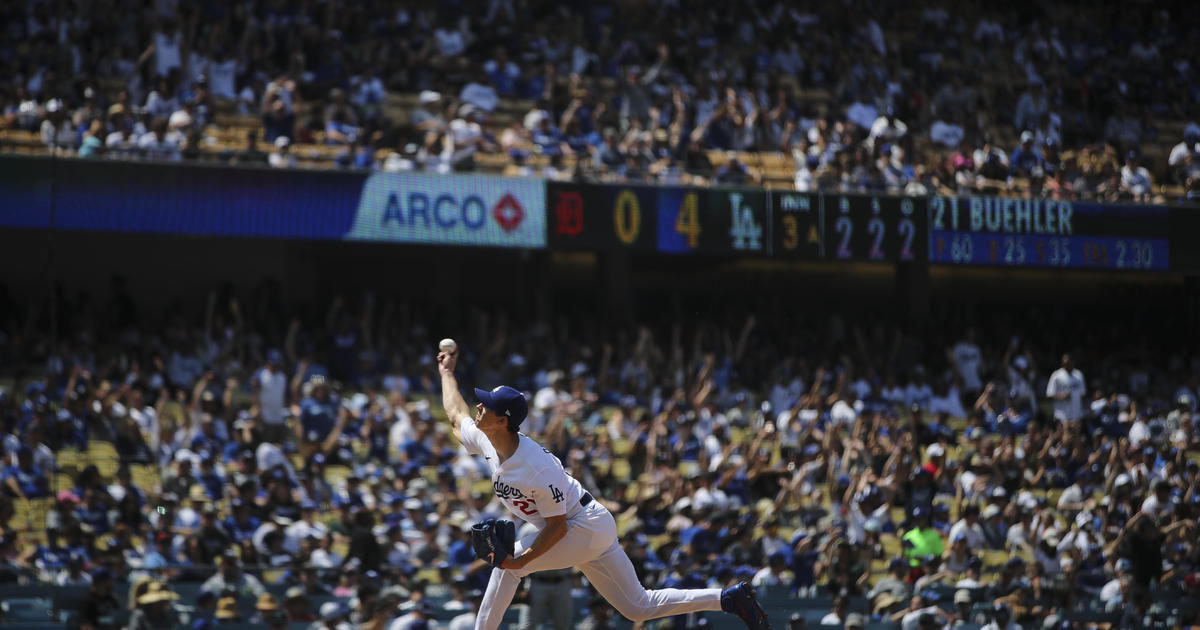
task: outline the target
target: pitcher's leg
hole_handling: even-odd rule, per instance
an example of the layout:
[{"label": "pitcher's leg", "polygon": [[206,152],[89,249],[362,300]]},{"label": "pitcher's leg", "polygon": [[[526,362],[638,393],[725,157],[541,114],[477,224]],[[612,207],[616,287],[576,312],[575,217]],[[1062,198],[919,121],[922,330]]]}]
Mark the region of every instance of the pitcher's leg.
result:
[{"label": "pitcher's leg", "polygon": [[625,617],[635,622],[693,612],[721,610],[721,589],[670,589],[648,590],[643,587],[638,579],[632,563],[618,543],[614,543],[612,547],[598,558],[579,567],[598,592]]},{"label": "pitcher's leg", "polygon": [[498,568],[494,568],[476,618],[475,630],[497,630],[506,612],[514,597],[521,578],[515,572]]}]

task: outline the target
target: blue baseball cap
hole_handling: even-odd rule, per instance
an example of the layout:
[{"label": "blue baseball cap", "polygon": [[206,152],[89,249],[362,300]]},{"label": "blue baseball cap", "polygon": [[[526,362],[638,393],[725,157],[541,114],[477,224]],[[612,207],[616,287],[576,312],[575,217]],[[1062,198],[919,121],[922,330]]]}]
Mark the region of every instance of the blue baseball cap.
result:
[{"label": "blue baseball cap", "polygon": [[481,404],[488,409],[499,414],[507,416],[512,424],[518,425],[526,418],[528,411],[528,405],[523,393],[509,386],[499,386],[490,391],[474,388],[475,393]]}]

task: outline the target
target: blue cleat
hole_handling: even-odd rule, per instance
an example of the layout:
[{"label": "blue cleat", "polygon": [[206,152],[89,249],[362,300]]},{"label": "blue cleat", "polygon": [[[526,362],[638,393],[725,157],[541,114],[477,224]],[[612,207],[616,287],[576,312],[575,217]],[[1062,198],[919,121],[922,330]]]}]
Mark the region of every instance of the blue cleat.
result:
[{"label": "blue cleat", "polygon": [[747,626],[749,630],[769,630],[767,616],[757,602],[754,590],[747,582],[741,582],[736,585],[723,590],[720,598],[722,610],[735,615],[742,619]]}]

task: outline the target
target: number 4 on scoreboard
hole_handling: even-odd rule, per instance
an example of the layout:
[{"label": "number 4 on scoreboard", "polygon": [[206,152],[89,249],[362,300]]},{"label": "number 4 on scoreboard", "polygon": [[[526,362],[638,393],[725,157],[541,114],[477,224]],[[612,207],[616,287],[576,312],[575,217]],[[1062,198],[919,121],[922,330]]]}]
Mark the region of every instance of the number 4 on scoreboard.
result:
[{"label": "number 4 on scoreboard", "polygon": [[694,192],[689,192],[684,194],[675,223],[675,231],[684,237],[689,248],[695,249],[698,245],[701,227],[698,215],[698,195]]}]

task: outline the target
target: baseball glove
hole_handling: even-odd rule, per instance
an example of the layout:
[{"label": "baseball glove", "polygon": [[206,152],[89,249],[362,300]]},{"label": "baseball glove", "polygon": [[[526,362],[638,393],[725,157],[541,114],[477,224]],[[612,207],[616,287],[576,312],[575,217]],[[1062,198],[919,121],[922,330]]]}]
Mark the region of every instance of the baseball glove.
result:
[{"label": "baseball glove", "polygon": [[471,530],[471,542],[477,558],[485,560],[493,567],[497,567],[507,558],[514,554],[515,544],[515,525],[512,521],[504,520],[489,519],[474,525]]}]

